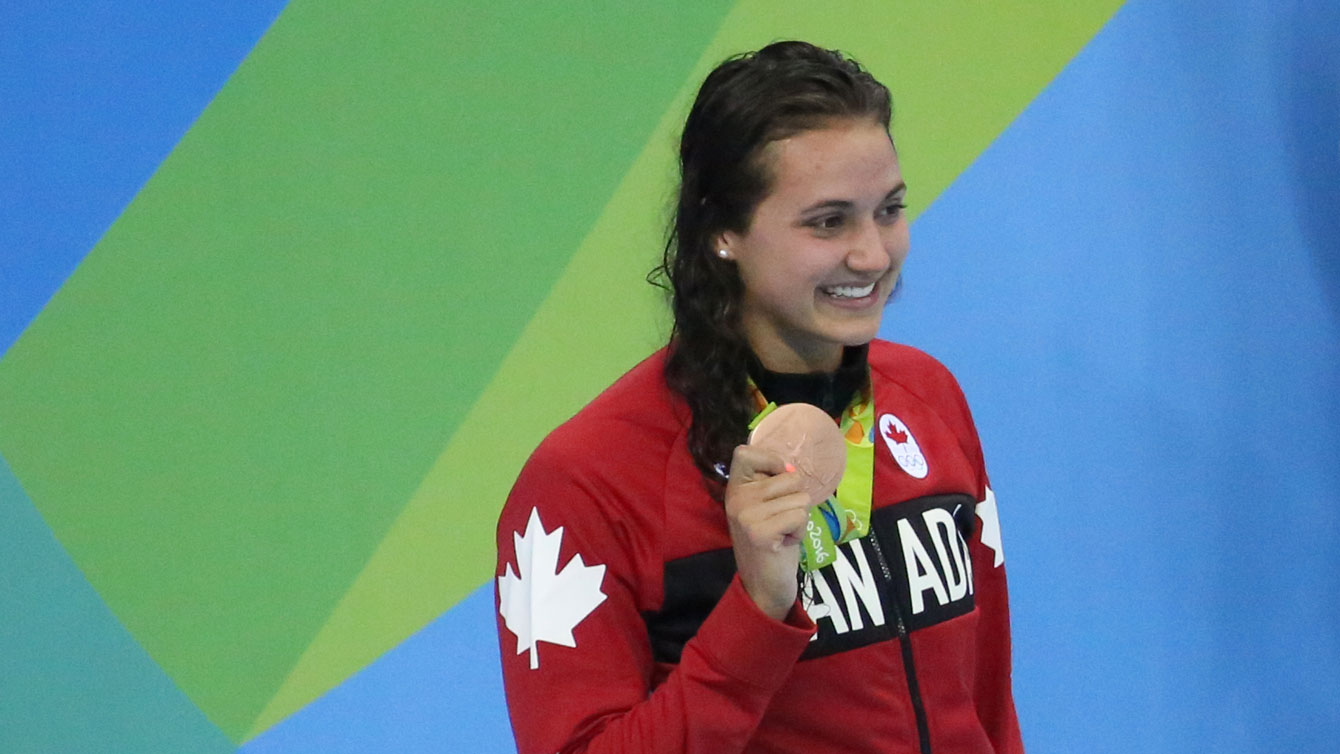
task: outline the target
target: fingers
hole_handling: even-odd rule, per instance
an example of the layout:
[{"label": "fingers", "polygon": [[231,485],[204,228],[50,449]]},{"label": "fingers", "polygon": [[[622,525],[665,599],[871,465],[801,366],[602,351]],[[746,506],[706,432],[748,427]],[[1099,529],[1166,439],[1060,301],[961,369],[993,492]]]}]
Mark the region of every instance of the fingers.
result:
[{"label": "fingers", "polygon": [[739,511],[735,518],[736,526],[733,536],[745,540],[739,543],[757,549],[761,548],[777,551],[781,546],[797,542],[804,533],[812,502],[805,492],[795,492],[784,496],[763,501]]},{"label": "fingers", "polygon": [[747,593],[764,612],[779,620],[784,617],[796,599],[796,572],[800,556],[799,547],[813,502],[808,493],[804,491],[803,478],[775,451],[742,445],[735,448],[725,498],[727,518],[739,576]]},{"label": "fingers", "polygon": [[742,445],[737,447],[732,460],[732,469],[726,495],[726,509],[728,516],[738,524],[752,530],[756,527],[773,536],[791,531],[796,526],[804,527],[804,518],[814,501],[804,492],[803,479],[776,452]]},{"label": "fingers", "polygon": [[758,501],[750,505],[741,507],[735,514],[734,518],[743,524],[761,524],[780,517],[788,517],[796,513],[803,519],[808,518],[808,512],[813,504],[808,495],[803,492],[792,492],[778,497]]},{"label": "fingers", "polygon": [[803,480],[793,467],[778,454],[773,451],[741,445],[737,447],[733,457],[727,488],[728,506],[731,497],[740,497],[738,491],[747,486],[750,491],[749,498],[766,499],[784,496],[803,488]]}]

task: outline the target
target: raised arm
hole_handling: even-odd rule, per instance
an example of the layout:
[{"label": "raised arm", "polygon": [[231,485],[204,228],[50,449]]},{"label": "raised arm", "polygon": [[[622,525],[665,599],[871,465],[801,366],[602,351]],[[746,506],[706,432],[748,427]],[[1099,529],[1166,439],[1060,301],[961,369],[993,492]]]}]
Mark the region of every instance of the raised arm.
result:
[{"label": "raised arm", "polygon": [[[498,528],[499,631],[508,704],[519,752],[530,754],[621,752],[627,754],[703,751],[726,754],[744,749],[776,690],[782,686],[813,632],[813,626],[793,602],[783,621],[763,613],[737,577],[669,672],[654,663],[642,613],[659,607],[661,561],[658,516],[630,507],[608,480],[589,477],[542,446],[523,471],[505,506]],[[768,490],[786,495],[785,485],[774,481]],[[786,527],[777,527],[779,541]]]}]

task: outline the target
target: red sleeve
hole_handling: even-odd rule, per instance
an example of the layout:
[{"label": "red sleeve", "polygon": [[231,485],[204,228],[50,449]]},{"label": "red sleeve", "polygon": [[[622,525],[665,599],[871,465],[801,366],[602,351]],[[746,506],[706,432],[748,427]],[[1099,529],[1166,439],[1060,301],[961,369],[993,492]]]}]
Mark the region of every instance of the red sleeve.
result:
[{"label": "red sleeve", "polygon": [[657,607],[661,566],[656,527],[639,517],[607,479],[583,473],[543,444],[523,471],[504,508],[498,527],[497,603],[504,683],[513,727],[520,754],[681,752],[697,751],[727,754],[744,749],[775,692],[783,685],[815,629],[798,606],[783,623],[760,612],[736,579],[684,651],[679,665],[652,691],[654,665],[642,612]]},{"label": "red sleeve", "polygon": [[1012,678],[1011,641],[1006,573],[999,538],[999,524],[994,494],[988,485],[983,500],[978,503],[978,527],[971,544],[971,555],[974,563],[975,595],[976,607],[979,612],[977,643],[978,663],[974,693],[979,718],[998,754],[1022,754],[1023,746],[1012,694]]},{"label": "red sleeve", "polygon": [[1011,638],[1007,583],[999,518],[996,502],[985,467],[980,442],[967,402],[955,380],[954,392],[961,409],[979,478],[977,524],[971,543],[976,608],[979,612],[977,643],[978,662],[974,695],[979,718],[997,754],[1020,754],[1024,751],[1012,694],[1012,671]]}]

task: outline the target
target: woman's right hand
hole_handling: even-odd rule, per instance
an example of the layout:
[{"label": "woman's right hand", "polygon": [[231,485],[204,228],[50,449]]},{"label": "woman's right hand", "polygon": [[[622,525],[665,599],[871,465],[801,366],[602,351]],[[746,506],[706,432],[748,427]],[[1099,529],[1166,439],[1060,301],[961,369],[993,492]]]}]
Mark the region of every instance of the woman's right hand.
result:
[{"label": "woman's right hand", "polygon": [[778,620],[785,619],[797,597],[797,578],[802,542],[812,501],[803,488],[801,476],[794,469],[788,470],[785,460],[773,451],[742,444],[734,449],[725,496],[725,506],[737,569],[744,589],[763,612]]}]

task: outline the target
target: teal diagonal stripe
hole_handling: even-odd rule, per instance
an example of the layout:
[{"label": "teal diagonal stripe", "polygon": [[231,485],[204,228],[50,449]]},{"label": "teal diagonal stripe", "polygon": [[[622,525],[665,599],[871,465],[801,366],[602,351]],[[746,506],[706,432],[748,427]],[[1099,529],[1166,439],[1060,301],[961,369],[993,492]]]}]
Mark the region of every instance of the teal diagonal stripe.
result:
[{"label": "teal diagonal stripe", "polygon": [[0,750],[9,754],[48,754],[53,752],[165,754],[230,752],[234,749],[220,730],[211,724],[118,622],[50,532],[4,461],[0,459],[0,604]]}]

